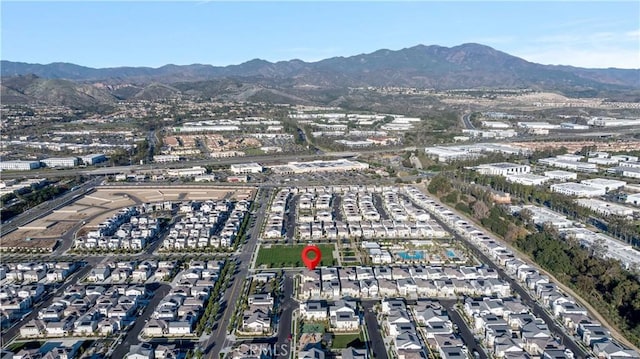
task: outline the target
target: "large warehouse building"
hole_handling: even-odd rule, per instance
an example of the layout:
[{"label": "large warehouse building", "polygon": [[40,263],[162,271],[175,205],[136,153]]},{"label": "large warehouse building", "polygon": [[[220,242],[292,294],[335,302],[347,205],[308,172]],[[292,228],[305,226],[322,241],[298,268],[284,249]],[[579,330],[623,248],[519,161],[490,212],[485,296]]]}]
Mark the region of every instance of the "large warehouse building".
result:
[{"label": "large warehouse building", "polygon": [[277,173],[286,174],[292,174],[326,172],[334,172],[358,170],[364,170],[369,168],[369,164],[365,163],[343,159],[327,161],[318,160],[310,162],[289,162],[288,164],[284,165],[271,166],[270,169]]},{"label": "large warehouse building", "polygon": [[0,170],[21,170],[19,171],[36,169],[40,167],[40,161],[29,161],[15,160],[13,161],[0,161]]}]

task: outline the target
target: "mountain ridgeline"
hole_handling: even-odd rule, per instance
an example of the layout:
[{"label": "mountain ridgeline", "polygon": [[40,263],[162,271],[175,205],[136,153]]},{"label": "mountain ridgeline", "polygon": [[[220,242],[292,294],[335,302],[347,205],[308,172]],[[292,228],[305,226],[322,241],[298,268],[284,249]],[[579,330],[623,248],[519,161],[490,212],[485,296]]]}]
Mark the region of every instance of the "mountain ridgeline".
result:
[{"label": "mountain ridgeline", "polygon": [[253,95],[289,102],[318,102],[316,98],[308,98],[304,89],[343,89],[348,87],[391,86],[430,88],[441,90],[463,88],[529,88],[540,90],[561,92],[567,95],[599,96],[629,92],[636,94],[640,91],[640,69],[590,69],[536,64],[483,45],[475,44],[464,44],[456,47],[427,46],[421,45],[396,51],[387,50],[347,57],[336,57],[310,63],[298,60],[283,61],[274,63],[256,59],[237,65],[218,67],[207,65],[168,65],[157,68],[141,67],[91,68],[67,63],[53,63],[47,65],[2,61],[1,66],[3,103],[26,102],[61,103],[71,105],[106,103],[120,99],[135,98],[150,99],[167,97],[179,94],[212,97],[224,95],[228,98],[250,99]]}]

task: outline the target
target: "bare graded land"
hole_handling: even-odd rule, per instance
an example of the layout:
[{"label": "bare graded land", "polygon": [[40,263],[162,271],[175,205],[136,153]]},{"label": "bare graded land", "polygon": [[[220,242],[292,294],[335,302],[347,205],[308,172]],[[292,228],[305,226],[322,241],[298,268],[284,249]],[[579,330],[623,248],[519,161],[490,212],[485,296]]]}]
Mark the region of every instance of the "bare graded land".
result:
[{"label": "bare graded land", "polygon": [[52,252],[54,249],[58,240],[53,238],[32,239],[28,241],[23,238],[3,238],[0,247],[1,251],[14,251],[12,250],[22,251]]},{"label": "bare graded land", "polygon": [[193,187],[182,186],[178,187],[156,187],[150,188],[145,186],[143,187],[129,187],[107,188],[101,188],[92,194],[93,197],[108,198],[113,200],[117,197],[121,198],[127,194],[132,200],[144,203],[149,203],[169,201],[211,200],[220,200],[226,198],[232,200],[243,200],[251,198],[255,189],[251,188],[238,188],[232,187],[228,188],[195,186]]},{"label": "bare graded land", "polygon": [[24,236],[31,238],[58,238],[68,231],[72,227],[77,223],[74,221],[61,221],[53,219],[47,217],[37,220],[19,228],[18,231],[23,233]]},{"label": "bare graded land", "polygon": [[[123,191],[114,192],[106,191],[99,189],[96,191],[83,197],[74,203],[80,205],[89,206],[95,208],[110,209],[126,207],[136,203],[124,193],[119,193]],[[70,206],[68,206],[62,209],[66,209]]]},{"label": "bare graded land", "polygon": [[64,221],[50,220],[44,218],[32,222],[2,237],[0,244],[0,249],[4,251],[9,250],[46,251],[52,251],[56,245],[57,241],[63,234],[67,232],[75,225],[76,221]]}]

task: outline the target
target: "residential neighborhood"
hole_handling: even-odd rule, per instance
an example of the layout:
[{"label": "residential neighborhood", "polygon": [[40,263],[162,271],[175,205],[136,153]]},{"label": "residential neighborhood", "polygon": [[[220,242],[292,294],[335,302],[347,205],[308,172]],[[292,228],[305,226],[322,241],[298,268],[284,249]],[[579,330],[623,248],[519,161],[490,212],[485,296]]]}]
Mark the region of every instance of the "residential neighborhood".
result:
[{"label": "residential neighborhood", "polygon": [[[170,85],[158,82],[127,84],[106,80],[99,88],[118,94],[108,108],[94,103],[91,107],[55,106],[40,102],[0,106],[2,125],[0,279],[1,359],[200,358],[227,359],[516,359],[640,359],[638,337],[640,183],[638,179],[637,103],[622,99],[569,97],[535,88],[510,89],[476,88],[459,89],[350,85],[336,93],[308,84],[309,77],[296,79],[296,95],[282,92],[266,80],[275,66],[250,76],[194,84],[191,80]],[[450,63],[464,61],[478,50],[450,56]],[[11,99],[35,96],[28,91],[7,91]],[[173,95],[159,100],[154,96],[165,92]],[[622,83],[625,76],[605,77]],[[566,84],[589,75],[585,71]],[[194,64],[193,74],[205,70]]]}]

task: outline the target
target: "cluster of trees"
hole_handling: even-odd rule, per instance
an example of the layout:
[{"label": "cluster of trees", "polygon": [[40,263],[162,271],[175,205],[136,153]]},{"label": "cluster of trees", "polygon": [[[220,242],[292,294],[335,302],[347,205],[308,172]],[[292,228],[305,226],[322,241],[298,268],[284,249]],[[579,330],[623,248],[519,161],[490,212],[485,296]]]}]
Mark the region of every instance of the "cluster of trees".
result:
[{"label": "cluster of trees", "polygon": [[636,276],[621,267],[619,263],[612,259],[604,259],[595,256],[576,242],[572,241],[561,241],[557,239],[557,234],[550,228],[546,228],[542,231],[530,234],[516,242],[517,247],[529,255],[537,263],[545,269],[554,274],[559,280],[573,288],[602,314],[609,318],[624,332],[625,336],[637,345],[640,343],[640,284]]},{"label": "cluster of trees", "polygon": [[136,143],[134,147],[130,150],[119,148],[112,153],[109,158],[110,165],[115,166],[123,166],[131,164],[136,164],[143,160],[147,161],[153,158],[154,150],[147,139]]},{"label": "cluster of trees", "polygon": [[459,179],[467,183],[473,182],[480,185],[490,187],[498,191],[503,191],[509,193],[512,197],[520,199],[522,202],[545,206],[566,216],[569,218],[585,222],[589,222],[596,218],[601,218],[602,229],[612,236],[640,248],[640,226],[632,220],[620,217],[612,216],[604,216],[593,211],[576,203],[573,198],[562,194],[556,193],[544,188],[507,182],[504,177],[496,176],[487,176],[478,174],[474,171],[462,170],[452,177],[454,180]]},{"label": "cluster of trees", "polygon": [[[429,192],[437,196],[444,202],[450,204],[472,216],[487,228],[527,254],[537,263],[566,285],[571,287],[587,300],[601,313],[609,317],[631,341],[640,345],[640,283],[636,275],[622,267],[619,262],[612,259],[603,259],[597,245],[588,250],[574,240],[561,240],[555,229],[546,227],[539,229],[527,222],[526,215],[514,216],[504,207],[491,204],[491,193],[485,185],[496,185],[491,181],[502,181],[499,177],[477,176],[475,184],[459,180],[463,174],[457,173],[458,179],[450,173],[442,173],[432,179],[427,188]],[[564,208],[563,212],[567,214],[575,214],[585,209],[575,207],[573,202],[565,196],[530,188],[530,196],[535,202],[557,209]]]},{"label": "cluster of trees", "polygon": [[427,188],[429,192],[437,196],[444,202],[455,207],[458,210],[477,219],[486,228],[510,241],[513,241],[526,235],[527,231],[518,222],[514,222],[515,218],[502,207],[493,205],[491,191],[486,188],[476,185],[472,185],[465,182],[452,180],[442,173],[434,177],[430,182]]},{"label": "cluster of trees", "polygon": [[204,357],[204,353],[203,352],[200,348],[195,348],[197,349],[189,350],[187,352],[185,358],[188,359],[200,359]]},{"label": "cluster of trees", "polygon": [[2,221],[8,220],[22,213],[27,210],[52,199],[64,193],[69,189],[68,185],[63,185],[49,184],[44,187],[39,189],[30,189],[20,194],[11,194],[4,196],[2,200],[3,208],[5,203],[7,203],[14,199],[18,199],[17,202],[5,208],[0,212],[0,216]]},{"label": "cluster of trees", "polygon": [[454,136],[458,133],[457,129],[459,128],[459,115],[454,112],[447,111],[427,116],[421,116],[421,121],[415,125],[414,129],[405,133],[403,143],[410,146],[415,145],[423,145],[443,143],[452,141]]}]

